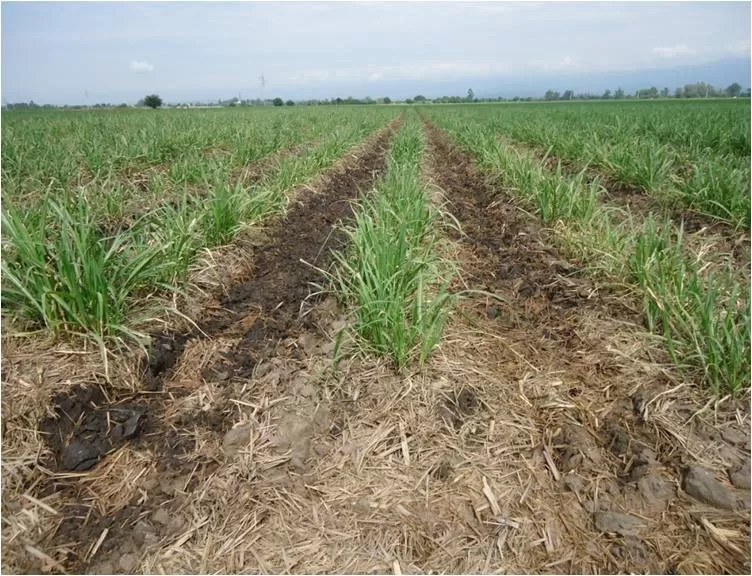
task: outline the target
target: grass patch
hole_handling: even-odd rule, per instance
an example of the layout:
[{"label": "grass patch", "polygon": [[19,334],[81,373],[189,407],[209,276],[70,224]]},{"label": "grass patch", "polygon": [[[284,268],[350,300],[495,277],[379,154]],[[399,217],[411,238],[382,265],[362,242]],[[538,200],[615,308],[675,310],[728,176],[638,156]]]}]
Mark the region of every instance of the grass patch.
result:
[{"label": "grass patch", "polygon": [[134,236],[128,232],[120,232],[110,237],[101,237],[86,200],[80,199],[72,206],[50,199],[44,212],[31,219],[23,217],[17,210],[2,213],[3,237],[2,275],[3,279],[3,306],[18,312],[58,334],[66,332],[90,336],[101,346],[110,338],[140,338],[140,334],[129,327],[127,320],[138,300],[162,282],[164,269],[171,267],[162,245],[135,242]]}]

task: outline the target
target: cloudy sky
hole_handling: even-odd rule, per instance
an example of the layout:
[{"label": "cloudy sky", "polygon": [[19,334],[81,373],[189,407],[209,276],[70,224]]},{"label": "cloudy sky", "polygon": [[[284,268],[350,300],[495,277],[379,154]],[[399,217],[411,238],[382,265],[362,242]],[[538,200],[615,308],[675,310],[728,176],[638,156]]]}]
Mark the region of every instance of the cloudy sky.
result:
[{"label": "cloudy sky", "polygon": [[[521,91],[542,78],[591,76],[604,73],[631,74],[643,70],[667,70],[750,57],[750,4],[746,2],[672,3],[510,2],[447,3],[423,2],[284,2],[192,2],[30,3],[2,2],[2,97],[9,102],[33,100],[39,103],[129,102],[152,90],[170,101],[230,97],[241,92],[244,98],[281,96],[287,98],[381,95],[403,96],[419,92],[435,97],[454,84],[488,86],[513,80]],[[732,78],[746,86],[749,78]]]}]

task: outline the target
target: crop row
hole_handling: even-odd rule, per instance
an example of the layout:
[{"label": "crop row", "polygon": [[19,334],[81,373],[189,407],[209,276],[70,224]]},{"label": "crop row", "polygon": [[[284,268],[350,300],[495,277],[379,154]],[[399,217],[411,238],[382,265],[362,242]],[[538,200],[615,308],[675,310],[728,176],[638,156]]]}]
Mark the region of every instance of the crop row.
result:
[{"label": "crop row", "polygon": [[607,103],[603,104],[582,103],[517,106],[456,107],[442,110],[442,116],[452,116],[467,122],[481,122],[499,135],[540,147],[543,151],[582,167],[592,165],[617,182],[647,191],[667,206],[696,211],[747,229],[750,225],[750,110],[748,101],[716,101],[712,102]]},{"label": "crop row", "polygon": [[416,116],[412,113],[395,139],[387,160],[387,170],[371,191],[361,197],[356,205],[354,221],[344,227],[349,247],[335,255],[335,266],[329,278],[340,299],[352,309],[354,331],[368,350],[388,357],[400,368],[416,358],[422,363],[439,342],[452,300],[456,297],[448,292],[452,265],[437,255],[436,246],[442,235],[442,212],[429,201],[421,171],[421,160],[425,147],[424,136]]},{"label": "crop row", "polygon": [[383,118],[388,114],[381,109],[361,119],[349,110],[341,114],[298,109],[281,114],[278,110],[202,111],[168,110],[151,113],[139,111],[88,112],[4,113],[2,131],[2,179],[4,200],[15,203],[33,204],[44,191],[63,196],[79,187],[92,197],[140,198],[156,190],[156,195],[182,192],[187,188],[201,186],[207,178],[228,180],[247,166],[278,151],[311,141],[368,120],[380,111]]},{"label": "crop row", "polygon": [[350,148],[383,125],[394,113],[381,110],[349,121],[331,132],[322,143],[301,155],[282,159],[261,181],[244,186],[242,180],[224,180],[215,172],[199,190],[187,190],[173,202],[164,202],[146,209],[134,223],[109,231],[103,230],[98,200],[79,190],[67,190],[65,194],[44,193],[33,207],[19,207],[4,198],[2,216],[2,273],[4,310],[56,333],[82,334],[94,339],[102,348],[126,340],[143,338],[137,329],[142,320],[151,316],[165,293],[178,290],[186,283],[189,270],[200,250],[228,243],[242,230],[269,215],[284,209],[288,192],[327,169]]},{"label": "crop row", "polygon": [[429,113],[434,121],[448,131],[461,147],[474,157],[480,168],[536,212],[545,223],[552,225],[564,246],[595,274],[631,288],[643,302],[643,314],[647,326],[659,336],[672,360],[679,368],[695,373],[715,390],[737,390],[749,383],[750,301],[749,284],[730,258],[709,264],[699,252],[687,249],[683,232],[668,219],[650,215],[643,219],[635,220],[601,202],[602,187],[598,180],[588,179],[583,173],[568,174],[559,169],[546,168],[532,153],[518,150],[499,141],[494,124],[468,120],[468,116],[433,110]]}]

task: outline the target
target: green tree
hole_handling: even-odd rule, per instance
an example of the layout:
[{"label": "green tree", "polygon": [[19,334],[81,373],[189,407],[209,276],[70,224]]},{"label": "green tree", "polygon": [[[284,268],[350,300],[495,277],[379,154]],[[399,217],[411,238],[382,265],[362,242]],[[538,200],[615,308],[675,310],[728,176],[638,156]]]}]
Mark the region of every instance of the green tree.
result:
[{"label": "green tree", "polygon": [[273,99],[273,105],[279,107],[279,106],[283,106],[284,103],[282,99],[278,97],[277,97]]},{"label": "green tree", "polygon": [[656,98],[659,93],[657,87],[652,87],[650,88],[645,88],[637,90],[636,95],[639,99],[645,99]]},{"label": "green tree", "polygon": [[688,98],[711,97],[718,95],[716,89],[711,85],[704,82],[699,82],[694,84],[686,84],[684,87],[684,97]]},{"label": "green tree", "polygon": [[289,100],[285,102],[285,105],[290,106],[294,106],[295,104],[295,102],[291,100]]},{"label": "green tree", "polygon": [[610,99],[612,94],[610,89],[607,89],[604,93],[602,97],[604,99]]},{"label": "green tree", "polygon": [[475,97],[472,89],[468,89],[467,94],[467,101],[469,102],[473,102]]},{"label": "green tree", "polygon": [[544,96],[546,100],[557,100],[560,98],[559,91],[549,90],[545,93],[545,96]]},{"label": "green tree", "polygon": [[625,96],[624,90],[620,87],[614,92],[614,98],[617,99],[623,99]]},{"label": "green tree", "polygon": [[734,82],[729,86],[725,89],[726,94],[731,97],[737,97],[741,94],[742,88],[740,84]]},{"label": "green tree", "polygon": [[661,91],[661,97],[666,98],[669,96],[669,89],[668,87],[664,87]]},{"label": "green tree", "polygon": [[392,101],[391,100],[389,97],[384,97],[383,99],[383,103],[386,104],[391,104]]},{"label": "green tree", "polygon": [[422,95],[418,95],[413,98],[414,102],[424,102],[426,101],[426,97]]},{"label": "green tree", "polygon": [[153,109],[160,107],[163,103],[161,97],[155,94],[147,95],[143,100],[144,105],[149,107]]},{"label": "green tree", "polygon": [[574,92],[571,90],[566,90],[560,99],[565,100],[572,100],[574,97]]}]

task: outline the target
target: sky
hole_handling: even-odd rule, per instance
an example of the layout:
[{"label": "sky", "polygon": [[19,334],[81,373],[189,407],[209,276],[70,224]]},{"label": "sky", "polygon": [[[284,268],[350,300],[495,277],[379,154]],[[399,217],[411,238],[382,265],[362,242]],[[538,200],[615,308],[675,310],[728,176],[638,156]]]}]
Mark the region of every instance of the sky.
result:
[{"label": "sky", "polygon": [[687,82],[702,80],[697,73],[712,74],[716,82],[737,82],[749,87],[750,2],[629,2],[625,3],[557,2],[1,2],[1,84],[3,101],[60,104],[133,103],[147,93],[157,93],[170,102],[233,98],[303,98],[385,96],[401,98],[421,93],[429,97],[466,93],[466,87],[475,87],[476,96],[503,95],[514,89],[521,95],[542,95],[547,81],[557,90],[614,89],[620,80],[639,83],[643,71],[681,82],[675,71],[686,70]]}]

